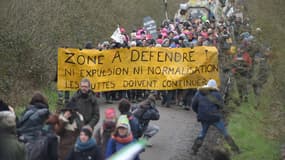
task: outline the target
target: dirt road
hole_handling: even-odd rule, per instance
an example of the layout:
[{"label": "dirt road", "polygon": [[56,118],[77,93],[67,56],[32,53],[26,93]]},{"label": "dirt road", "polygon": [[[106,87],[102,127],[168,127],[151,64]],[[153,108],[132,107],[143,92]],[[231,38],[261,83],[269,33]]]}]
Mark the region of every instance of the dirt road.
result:
[{"label": "dirt road", "polygon": [[[145,152],[140,155],[142,160],[190,160],[201,159],[198,157],[191,157],[190,152],[191,146],[193,142],[199,131],[200,127],[199,123],[197,123],[196,119],[196,115],[191,111],[184,111],[181,107],[177,106],[173,106],[169,108],[162,107],[158,105],[158,110],[160,111],[161,117],[159,121],[152,121],[151,123],[158,125],[160,129],[159,133],[150,140],[154,147],[147,148]],[[111,104],[106,104],[100,99],[101,119],[100,117],[101,121],[103,117],[103,112],[105,108],[109,107],[113,107],[117,108],[117,103]]]}]

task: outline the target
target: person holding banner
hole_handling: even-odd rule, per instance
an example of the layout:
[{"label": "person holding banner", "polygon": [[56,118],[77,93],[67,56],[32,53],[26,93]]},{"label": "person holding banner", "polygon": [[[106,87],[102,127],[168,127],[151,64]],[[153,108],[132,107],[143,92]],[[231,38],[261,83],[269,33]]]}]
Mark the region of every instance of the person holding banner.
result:
[{"label": "person holding banner", "polygon": [[78,111],[83,115],[84,123],[85,126],[86,124],[86,127],[90,128],[93,130],[95,125],[98,123],[100,117],[98,104],[97,102],[96,95],[91,89],[91,83],[88,78],[83,78],[80,83],[80,88],[73,96],[70,101],[74,102],[79,109]]}]

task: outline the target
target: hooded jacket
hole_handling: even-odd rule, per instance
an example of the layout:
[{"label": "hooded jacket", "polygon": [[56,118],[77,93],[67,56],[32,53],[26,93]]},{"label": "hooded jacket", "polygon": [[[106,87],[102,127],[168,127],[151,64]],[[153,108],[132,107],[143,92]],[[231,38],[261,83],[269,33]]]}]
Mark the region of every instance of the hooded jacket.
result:
[{"label": "hooded jacket", "polygon": [[193,96],[192,107],[193,111],[197,113],[197,117],[198,121],[205,122],[214,122],[219,121],[222,116],[220,112],[220,108],[222,108],[224,104],[223,103],[222,96],[220,92],[217,89],[209,87],[201,87],[203,88],[199,88],[194,97]]},{"label": "hooded jacket", "polygon": [[22,135],[33,136],[37,131],[42,129],[44,125],[45,121],[48,117],[50,113],[48,109],[48,106],[42,103],[36,103],[36,104],[28,106],[28,108],[23,112],[21,117],[17,125],[17,131],[19,135]]},{"label": "hooded jacket", "polygon": [[0,155],[1,159],[10,160],[25,160],[25,150],[24,145],[20,142],[19,142],[17,137],[16,134],[16,117],[14,113],[10,111],[1,111],[0,114]]}]

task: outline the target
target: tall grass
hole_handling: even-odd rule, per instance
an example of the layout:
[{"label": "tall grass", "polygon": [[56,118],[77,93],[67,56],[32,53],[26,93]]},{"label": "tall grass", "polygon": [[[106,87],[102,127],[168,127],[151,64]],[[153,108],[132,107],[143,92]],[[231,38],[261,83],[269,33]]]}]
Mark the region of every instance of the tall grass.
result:
[{"label": "tall grass", "polygon": [[242,153],[233,157],[234,160],[276,160],[280,157],[279,153],[280,149],[280,143],[276,139],[274,140],[270,139],[264,135],[263,127],[268,127],[261,122],[264,117],[264,113],[262,111],[258,111],[254,110],[252,106],[248,105],[244,105],[238,110],[242,113],[232,115],[230,122],[229,130],[234,138],[241,149]]},{"label": "tall grass", "polygon": [[[261,96],[257,97],[251,93],[250,98],[248,103],[243,103],[240,107],[236,108],[235,112],[230,115],[229,125],[229,131],[234,138],[236,142],[241,149],[242,153],[234,156],[233,157],[234,160],[278,160],[280,157],[280,146],[282,143],[282,138],[285,132],[284,127],[285,117],[284,111],[281,104],[274,107],[270,106],[272,102],[269,91],[270,87],[273,82],[273,76],[271,76],[268,83],[265,87]],[[258,106],[256,102],[259,97],[261,100]]]}]

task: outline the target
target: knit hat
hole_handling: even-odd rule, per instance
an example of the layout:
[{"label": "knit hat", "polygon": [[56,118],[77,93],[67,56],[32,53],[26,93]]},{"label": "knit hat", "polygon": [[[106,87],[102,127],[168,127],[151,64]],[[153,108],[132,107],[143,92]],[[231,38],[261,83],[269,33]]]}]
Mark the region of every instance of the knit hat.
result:
[{"label": "knit hat", "polygon": [[126,32],[125,29],[121,27],[120,30],[121,33],[125,33]]},{"label": "knit hat", "polygon": [[130,47],[131,46],[135,47],[137,45],[136,42],[137,41],[131,41],[130,43]]},{"label": "knit hat", "polygon": [[156,42],[158,44],[162,44],[163,43],[163,39],[157,39]]},{"label": "knit hat", "polygon": [[84,127],[81,129],[81,132],[84,132],[86,136],[87,135],[89,138],[92,137],[92,130],[90,128]]},{"label": "knit hat", "polygon": [[130,126],[129,121],[126,115],[121,115],[118,120],[116,127],[117,128],[123,127],[124,128],[128,129],[130,133]]},{"label": "knit hat", "polygon": [[152,39],[152,35],[151,34],[147,34],[146,36],[146,40],[148,40]]},{"label": "knit hat", "polygon": [[201,17],[202,22],[206,22],[207,18],[205,15]]},{"label": "knit hat", "polygon": [[128,125],[125,123],[119,123],[118,125],[117,123],[117,128],[121,128],[120,127],[128,129]]},{"label": "knit hat", "polygon": [[210,79],[207,84],[207,87],[212,88],[218,89],[216,81],[214,79]]},{"label": "knit hat", "polygon": [[163,33],[168,33],[168,29],[164,28],[162,28],[160,32]]},{"label": "knit hat", "polygon": [[116,113],[114,108],[107,108],[105,111],[105,119],[115,119],[116,117]]},{"label": "knit hat", "polygon": [[162,47],[161,44],[158,43],[154,46],[157,47]]}]

